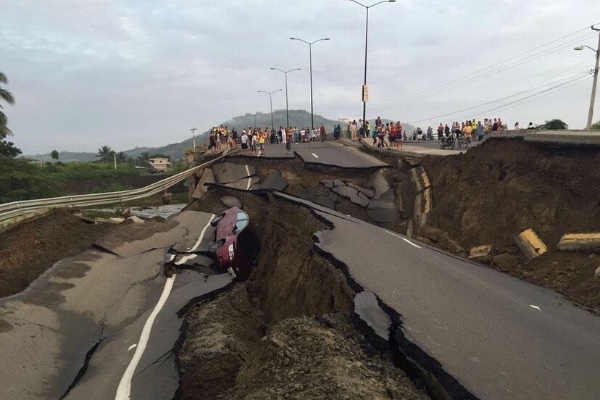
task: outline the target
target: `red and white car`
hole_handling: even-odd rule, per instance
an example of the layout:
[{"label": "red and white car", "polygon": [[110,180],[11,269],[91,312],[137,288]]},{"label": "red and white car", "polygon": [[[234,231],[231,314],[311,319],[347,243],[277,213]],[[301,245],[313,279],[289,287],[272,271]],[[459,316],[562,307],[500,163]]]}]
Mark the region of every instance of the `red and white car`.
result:
[{"label": "red and white car", "polygon": [[215,255],[218,267],[231,273],[235,277],[246,278],[250,275],[252,268],[257,264],[260,247],[256,239],[249,228],[249,217],[247,213],[238,207],[232,207],[213,219],[210,223],[212,226],[216,227],[215,240],[209,247],[209,252]]}]

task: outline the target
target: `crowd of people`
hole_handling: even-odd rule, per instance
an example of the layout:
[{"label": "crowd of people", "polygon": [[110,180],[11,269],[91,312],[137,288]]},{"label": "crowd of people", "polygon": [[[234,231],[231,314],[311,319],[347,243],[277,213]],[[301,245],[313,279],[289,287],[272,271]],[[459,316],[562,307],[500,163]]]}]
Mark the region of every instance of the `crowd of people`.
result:
[{"label": "crowd of people", "polygon": [[[326,140],[326,131],[323,124],[317,129],[291,127],[285,128],[281,125],[278,130],[267,128],[255,128],[249,127],[238,133],[235,128],[230,130],[227,126],[214,127],[211,131],[209,137],[209,149],[215,152],[221,151],[223,144],[230,148],[240,145],[242,151],[260,155],[265,154],[265,143],[280,144],[285,144],[289,153],[291,143],[303,143]],[[346,130],[346,137],[354,141],[370,138],[373,140],[373,146],[391,148],[402,148],[402,142],[409,140],[434,140],[434,130],[430,125],[424,133],[419,126],[411,133],[407,133],[400,121],[383,123],[380,117],[376,118],[373,128],[368,120],[363,124],[362,119],[349,121]],[[463,136],[469,141],[475,137],[480,140],[493,132],[506,131],[507,127],[500,118],[485,118],[482,122],[474,119],[461,122],[456,121],[449,124],[440,123],[437,128],[437,139]],[[334,125],[333,137],[336,141],[341,135],[341,125]],[[531,121],[526,129],[535,129]],[[516,130],[520,129],[518,121],[514,126]]]},{"label": "crowd of people", "polygon": [[[278,144],[285,144],[288,152],[291,152],[291,143],[303,143],[326,140],[326,130],[324,124],[313,130],[306,128],[290,127],[286,129],[282,126],[277,130],[268,127],[262,128],[254,128],[250,127],[242,130],[239,134],[235,128],[230,129],[226,126],[214,127],[209,134],[209,149],[213,152],[221,152],[223,144],[228,148],[240,146],[243,152],[248,152],[252,154],[262,155],[266,154],[265,143]],[[341,130],[338,124],[334,130],[334,137],[337,139]]]},{"label": "crowd of people", "polygon": [[[413,141],[420,140],[432,140],[436,139],[433,128],[429,126],[425,133],[419,126],[410,133],[403,129],[401,121],[387,123],[383,123],[379,116],[375,121],[375,125],[372,129],[369,121],[363,124],[362,119],[349,121],[347,128],[347,137],[353,141],[360,140],[358,139],[372,137],[374,146],[383,147],[393,147],[402,148],[402,142],[409,140]],[[482,122],[474,119],[461,122],[456,121],[449,124],[440,123],[437,129],[437,139],[449,138],[452,134],[455,137],[463,136],[469,141],[475,137],[481,141],[485,136],[498,131],[507,131],[507,126],[503,123],[501,118],[485,118]],[[526,129],[536,129],[531,121]],[[520,129],[518,121],[514,126],[515,131]]]}]

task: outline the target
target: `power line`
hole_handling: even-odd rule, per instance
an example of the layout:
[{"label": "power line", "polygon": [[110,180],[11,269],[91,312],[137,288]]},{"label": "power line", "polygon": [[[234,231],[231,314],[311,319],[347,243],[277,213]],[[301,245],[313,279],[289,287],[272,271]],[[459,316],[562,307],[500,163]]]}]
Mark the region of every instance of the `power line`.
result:
[{"label": "power line", "polygon": [[[484,106],[500,102],[536,90],[540,90],[532,95],[519,99],[486,111],[484,112],[490,112],[496,110],[496,108],[503,107],[538,95],[557,88],[583,79],[590,76],[587,72],[583,75],[579,74],[573,78],[560,82],[554,82],[536,87],[511,95],[507,96],[491,101],[474,106],[451,112],[422,119],[409,122],[411,124],[413,124],[430,120],[434,120],[466,112],[472,110],[476,110]],[[552,85],[548,89],[548,85]],[[479,111],[476,113],[484,113]]]},{"label": "power line", "polygon": [[[503,72],[517,67],[540,58],[551,54],[580,42],[583,37],[581,37],[569,42],[565,43],[558,47],[547,49],[543,52],[533,55],[514,64],[502,67],[501,69],[494,71],[487,71],[483,74],[474,75],[470,78],[458,81],[450,85],[447,84],[441,85],[437,88],[427,91],[413,97],[392,103],[387,106],[379,108],[401,108],[416,101],[432,97],[437,95],[457,88],[480,80],[485,79]],[[585,37],[591,37],[589,34]]]},{"label": "power line", "polygon": [[[503,72],[539,58],[553,53],[571,45],[576,42],[582,41],[594,35],[589,33],[571,39],[567,42],[548,48],[547,47],[568,38],[579,34],[589,28],[589,27],[580,30],[531,49],[488,66],[463,76],[452,80],[414,95],[394,101],[378,108],[397,108],[416,101],[426,97],[435,95],[496,74]],[[508,65],[504,65],[525,55],[525,58],[515,63]],[[496,70],[499,66],[501,70]]]}]

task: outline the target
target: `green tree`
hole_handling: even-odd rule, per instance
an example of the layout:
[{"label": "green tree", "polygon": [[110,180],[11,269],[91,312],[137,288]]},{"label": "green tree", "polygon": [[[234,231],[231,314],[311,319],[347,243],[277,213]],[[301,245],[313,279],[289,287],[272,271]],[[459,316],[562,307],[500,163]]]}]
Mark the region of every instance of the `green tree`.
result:
[{"label": "green tree", "polygon": [[[10,157],[15,157],[21,153],[21,150],[15,147],[13,142],[7,141],[6,138],[12,134],[11,130],[7,126],[8,120],[3,107],[0,103],[0,155],[4,155]],[[0,86],[0,99],[11,105],[13,105],[15,101],[13,95],[7,90]],[[4,73],[0,72],[0,83],[8,83],[7,77]]]},{"label": "green tree", "polygon": [[539,126],[540,129],[555,130],[564,130],[568,129],[568,125],[566,123],[559,119],[553,119],[549,121],[545,121],[545,123],[544,124]]},{"label": "green tree", "polygon": [[59,159],[59,154],[57,150],[53,150],[51,153],[51,158],[57,160]]},{"label": "green tree", "polygon": [[120,153],[116,153],[116,161],[119,163],[123,163],[127,162],[127,155],[123,152],[118,152]]},{"label": "green tree", "polygon": [[98,153],[95,157],[99,157],[99,161],[104,162],[109,162],[113,161],[113,155],[114,151],[108,146],[102,146],[102,147],[98,149]]},{"label": "green tree", "polygon": [[59,194],[57,186],[49,180],[44,170],[40,167],[38,163],[29,160],[0,155],[0,203],[49,197],[55,196]]},{"label": "green tree", "polygon": [[597,123],[592,124],[591,129],[594,130],[600,130],[600,121],[595,122]]}]

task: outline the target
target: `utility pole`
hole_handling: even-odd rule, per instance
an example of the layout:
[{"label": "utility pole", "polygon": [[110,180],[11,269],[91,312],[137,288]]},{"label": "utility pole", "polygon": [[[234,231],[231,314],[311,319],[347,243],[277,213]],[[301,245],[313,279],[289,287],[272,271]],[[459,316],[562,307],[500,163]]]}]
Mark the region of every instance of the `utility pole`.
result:
[{"label": "utility pole", "polygon": [[196,146],[195,141],[195,131],[198,129],[196,128],[191,128],[190,131],[192,132],[193,140],[193,150],[195,151]]},{"label": "utility pole", "polygon": [[115,171],[117,168],[116,153],[117,152],[113,151],[113,155],[114,167]]},{"label": "utility pole", "polygon": [[595,99],[597,86],[597,81],[599,72],[600,62],[600,28],[596,28],[593,26],[591,26],[591,29],[598,32],[598,45],[595,51],[596,55],[596,60],[593,78],[593,83],[588,118],[586,129],[590,131],[593,123],[593,116]]}]

